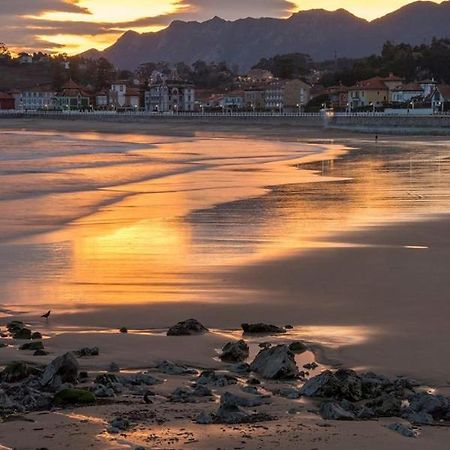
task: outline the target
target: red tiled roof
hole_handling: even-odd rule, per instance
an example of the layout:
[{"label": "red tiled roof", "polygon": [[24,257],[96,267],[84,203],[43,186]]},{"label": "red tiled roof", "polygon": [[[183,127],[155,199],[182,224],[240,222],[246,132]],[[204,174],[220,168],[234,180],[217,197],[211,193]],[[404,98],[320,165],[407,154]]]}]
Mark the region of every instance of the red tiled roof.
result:
[{"label": "red tiled roof", "polygon": [[422,91],[420,84],[416,83],[407,83],[409,84],[404,84],[392,90],[397,92],[416,91]]},{"label": "red tiled roof", "polygon": [[384,82],[385,78],[383,78],[378,76],[376,77],[370,78],[370,79],[358,82],[357,83],[356,85],[351,87],[350,89],[353,90],[359,89],[370,90],[386,90],[388,89]]},{"label": "red tiled roof", "polygon": [[66,82],[63,86],[61,90],[58,94],[58,96],[67,97],[76,97],[78,96],[89,97],[90,95],[85,89],[84,87],[78,84],[72,80],[70,78],[70,80]]},{"label": "red tiled roof", "polygon": [[450,101],[450,85],[438,85],[437,89],[439,90],[440,94],[444,97],[445,101]]},{"label": "red tiled roof", "polygon": [[13,97],[7,93],[3,92],[0,92],[0,99],[5,100],[9,100],[13,99]]},{"label": "red tiled roof", "polygon": [[140,90],[137,88],[127,88],[125,96],[140,96]]}]

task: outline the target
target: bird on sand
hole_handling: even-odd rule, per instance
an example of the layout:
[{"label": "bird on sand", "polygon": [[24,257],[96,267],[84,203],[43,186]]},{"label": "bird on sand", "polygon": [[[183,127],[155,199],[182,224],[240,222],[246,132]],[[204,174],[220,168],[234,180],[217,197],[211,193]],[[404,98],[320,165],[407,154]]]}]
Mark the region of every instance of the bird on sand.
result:
[{"label": "bird on sand", "polygon": [[43,318],[48,319],[51,313],[50,309],[49,311],[41,316]]}]

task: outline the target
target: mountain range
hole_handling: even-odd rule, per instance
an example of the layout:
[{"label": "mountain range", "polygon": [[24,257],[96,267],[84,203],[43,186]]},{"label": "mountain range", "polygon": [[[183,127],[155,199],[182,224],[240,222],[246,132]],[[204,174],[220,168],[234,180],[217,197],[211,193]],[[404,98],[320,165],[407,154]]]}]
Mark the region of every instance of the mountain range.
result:
[{"label": "mountain range", "polygon": [[175,21],[162,31],[140,34],[131,30],[122,35],[113,45],[101,52],[94,49],[85,52],[83,56],[96,57],[103,56],[120,68],[133,70],[142,63],[163,61],[171,63],[183,62],[190,63],[200,60],[211,62],[225,61],[231,66],[238,66],[241,72],[247,70],[263,57],[295,52],[306,53],[318,61],[342,57],[357,58],[379,52],[386,40],[416,44],[428,42],[434,37],[442,38],[450,37],[450,0],[439,4],[427,1],[418,1],[403,7],[385,16],[370,22],[355,16],[343,9],[332,11],[317,9],[299,12],[286,19],[266,18],[248,18],[231,21],[227,21],[217,17],[204,22],[192,22]]}]

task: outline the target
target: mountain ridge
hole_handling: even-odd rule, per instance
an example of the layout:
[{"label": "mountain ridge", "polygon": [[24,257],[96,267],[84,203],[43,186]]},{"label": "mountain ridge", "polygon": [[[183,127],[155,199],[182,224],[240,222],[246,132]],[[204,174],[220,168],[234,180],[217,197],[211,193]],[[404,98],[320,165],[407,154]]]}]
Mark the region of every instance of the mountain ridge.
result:
[{"label": "mountain ridge", "polygon": [[92,55],[104,56],[117,66],[124,69],[135,69],[140,63],[164,61],[171,63],[181,62],[192,63],[197,60],[214,61],[226,61],[230,66],[237,65],[243,71],[247,70],[263,57],[270,57],[278,54],[295,52],[308,53],[316,60],[333,59],[335,54],[341,57],[363,57],[380,51],[385,41],[404,42],[416,45],[429,41],[434,37],[442,38],[450,37],[450,1],[445,1],[439,4],[428,1],[418,1],[404,6],[393,12],[372,21],[360,18],[341,8],[335,11],[316,9],[298,12],[285,19],[269,18],[245,18],[232,21],[223,19],[217,16],[204,22],[175,20],[166,28],[157,32],[139,33],[130,30],[125,33],[112,45],[103,51],[95,53],[93,48],[87,52]]}]

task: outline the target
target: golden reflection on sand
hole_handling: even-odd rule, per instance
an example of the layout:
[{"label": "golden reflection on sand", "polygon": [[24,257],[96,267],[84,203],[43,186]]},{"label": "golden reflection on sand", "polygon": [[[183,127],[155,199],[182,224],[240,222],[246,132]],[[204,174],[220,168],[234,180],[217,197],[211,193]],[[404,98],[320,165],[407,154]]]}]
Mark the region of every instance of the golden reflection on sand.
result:
[{"label": "golden reflection on sand", "polygon": [[[342,162],[349,148],[334,143],[310,144],[272,140],[217,138],[178,139],[133,135],[103,135],[96,133],[69,133],[56,139],[69,139],[69,145],[83,144],[75,155],[59,146],[52,147],[44,162],[23,162],[34,170],[43,164],[68,166],[67,171],[54,173],[34,173],[26,179],[50,193],[32,198],[14,199],[2,202],[9,219],[6,229],[26,235],[29,231],[49,228],[50,232],[22,239],[16,242],[45,252],[42,267],[27,269],[25,264],[4,281],[2,288],[8,303],[45,304],[108,304],[162,302],[174,300],[217,301],[227,295],[219,295],[220,287],[211,275],[241,266],[312,248],[357,245],[331,241],[330,236],[340,231],[403,219],[395,210],[412,205],[428,209],[432,204],[423,189],[435,181],[434,161],[421,156],[406,161],[399,157],[390,161],[376,154],[371,157],[356,157],[349,163]],[[52,187],[60,186],[65,189],[81,186],[77,191],[51,193]],[[11,188],[19,184],[19,178],[11,178]],[[440,175],[445,168],[441,163],[436,168]],[[91,148],[102,150],[93,154]]]}]

